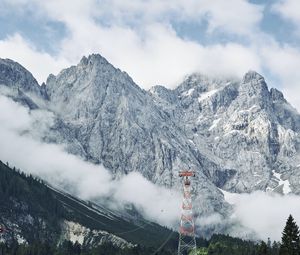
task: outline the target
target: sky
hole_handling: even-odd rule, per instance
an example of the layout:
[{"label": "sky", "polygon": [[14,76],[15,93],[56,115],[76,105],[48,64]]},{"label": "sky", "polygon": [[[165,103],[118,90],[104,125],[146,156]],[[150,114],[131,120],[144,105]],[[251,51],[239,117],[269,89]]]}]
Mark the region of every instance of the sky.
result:
[{"label": "sky", "polygon": [[53,0],[49,1],[35,0],[0,0],[0,58],[12,58],[30,70],[40,83],[44,82],[50,73],[57,74],[62,69],[78,63],[82,56],[98,52],[114,65],[128,73],[138,85],[146,89],[158,84],[171,88],[175,87],[186,75],[197,72],[209,75],[242,77],[247,70],[255,70],[263,75],[270,87],[276,87],[282,90],[293,106],[300,110],[299,92],[300,68],[300,1],[296,0],[179,0],[84,0]]}]

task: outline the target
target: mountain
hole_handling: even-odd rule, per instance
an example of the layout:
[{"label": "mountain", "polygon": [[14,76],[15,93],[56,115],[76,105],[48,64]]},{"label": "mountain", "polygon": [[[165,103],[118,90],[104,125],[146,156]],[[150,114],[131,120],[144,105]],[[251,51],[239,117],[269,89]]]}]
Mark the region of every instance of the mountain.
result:
[{"label": "mountain", "polygon": [[251,71],[245,74],[241,81],[229,79],[211,79],[202,75],[195,74],[190,76],[174,90],[168,90],[157,87],[152,88],[150,92],[164,110],[171,114],[193,145],[210,158],[224,167],[235,171],[234,175],[224,180],[224,183],[217,184],[218,187],[228,191],[240,193],[258,190],[266,191],[275,189],[286,193],[290,191],[296,194],[300,193],[299,179],[300,159],[299,146],[300,116],[297,112],[286,100],[281,92],[273,88],[269,90],[264,78],[256,72]]},{"label": "mountain", "polygon": [[[220,167],[201,154],[188,140],[182,130],[166,112],[156,105],[151,95],[137,86],[127,74],[115,68],[99,55],[92,55],[88,58],[84,57],[78,65],[64,70],[57,76],[50,75],[46,83],[46,90],[49,97],[49,108],[60,117],[64,123],[68,123],[69,128],[73,132],[65,132],[58,127],[53,128],[60,134],[71,133],[72,137],[63,137],[54,142],[68,144],[69,151],[95,163],[101,163],[116,176],[124,175],[132,171],[137,171],[141,173],[148,179],[155,183],[169,187],[175,186],[180,187],[178,173],[183,168],[197,169],[196,185],[198,190],[204,191],[198,198],[198,203],[207,214],[212,213],[217,208],[224,208],[223,214],[228,207],[222,199],[222,194],[215,186],[214,182],[218,182],[225,174],[230,176],[231,171]],[[212,176],[207,176],[206,171],[208,164],[212,170]],[[201,203],[209,199],[211,203]],[[55,134],[52,139],[58,138]]]},{"label": "mountain", "polygon": [[73,196],[55,189],[40,180],[11,168],[0,161],[0,227],[5,230],[0,235],[0,241],[11,243],[15,240],[21,244],[47,243],[54,246],[61,243],[65,240],[76,242],[87,247],[95,247],[102,244],[109,243],[121,248],[131,248],[138,244],[148,247],[158,248],[167,238],[166,247],[173,248],[178,238],[176,233],[151,222],[141,219],[135,222],[120,217],[112,211],[89,202],[84,202]]},{"label": "mountain", "polygon": [[242,80],[231,78],[213,78],[198,74],[192,74],[174,89],[168,89],[162,86],[156,86],[148,91],[142,89],[125,73],[111,65],[106,59],[96,53],[87,57],[83,57],[79,64],[63,70],[56,76],[50,74],[46,83],[39,87],[30,73],[11,60],[0,60],[0,93],[10,97],[26,106],[33,111],[44,108],[55,116],[55,121],[42,138],[45,142],[65,145],[67,151],[96,164],[102,164],[117,178],[133,171],[139,172],[149,180],[158,185],[180,188],[179,170],[189,168],[197,171],[194,184],[196,214],[206,216],[216,212],[225,217],[231,213],[231,207],[224,199],[222,190],[241,193],[257,190],[286,193],[291,192],[300,194],[300,155],[299,151],[300,115],[286,100],[281,92],[273,88],[269,89],[263,77],[254,71],[247,72]]}]

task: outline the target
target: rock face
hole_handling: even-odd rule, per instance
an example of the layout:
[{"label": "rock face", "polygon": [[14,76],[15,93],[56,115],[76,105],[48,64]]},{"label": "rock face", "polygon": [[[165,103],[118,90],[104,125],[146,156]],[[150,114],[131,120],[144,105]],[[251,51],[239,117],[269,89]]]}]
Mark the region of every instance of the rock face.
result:
[{"label": "rock face", "polygon": [[[186,78],[177,88],[170,90],[162,86],[156,86],[148,91],[142,89],[124,72],[114,67],[99,55],[92,55],[87,58],[83,57],[79,64],[63,70],[56,76],[50,74],[45,85],[39,87],[33,77],[17,63],[7,60],[0,60],[0,82],[10,89],[17,86],[30,109],[43,108],[53,112],[56,117],[55,122],[43,139],[48,142],[65,144],[68,151],[94,163],[101,163],[114,174],[115,178],[133,171],[137,171],[156,184],[179,188],[178,170],[190,168],[196,171],[195,190],[196,195],[195,208],[197,213],[203,215],[215,212],[226,215],[230,209],[219,189],[235,192],[250,192],[256,190],[279,190],[300,193],[300,136],[300,116],[288,103],[281,92],[275,89],[269,90],[262,76],[252,71],[247,73],[242,80],[210,78],[199,74],[194,74]],[[14,99],[21,101],[20,97],[15,94]]]},{"label": "rock face", "polygon": [[97,245],[101,245],[105,243],[112,243],[114,246],[119,247],[123,249],[126,248],[130,248],[134,247],[134,245],[127,241],[122,238],[121,238],[106,231],[96,230],[92,230],[78,223],[70,221],[64,221],[62,225],[63,230],[62,233],[61,239],[64,240],[69,240],[73,242],[73,243],[78,242],[78,243],[87,247],[96,247]]},{"label": "rock face", "polygon": [[41,94],[41,89],[39,85],[35,79],[30,72],[29,72],[23,67],[19,64],[18,63],[8,59],[0,59],[0,84],[3,85],[13,88],[19,88],[23,90],[25,92],[30,92],[38,94]]},{"label": "rock face", "polygon": [[14,100],[31,109],[36,109],[40,107],[35,103],[42,103],[47,97],[45,90],[45,86],[40,86],[36,80],[29,71],[19,64],[9,59],[0,59],[0,93],[14,99]]},{"label": "rock face", "polygon": [[[186,137],[184,132],[174,121],[169,114],[154,102],[152,95],[138,87],[127,74],[115,68],[99,55],[92,55],[88,58],[84,57],[78,65],[64,70],[57,77],[51,76],[47,79],[46,88],[50,103],[50,109],[57,114],[74,134],[68,138],[70,132],[59,131],[64,137],[53,136],[56,142],[69,144],[69,151],[96,163],[101,163],[117,177],[132,171],[139,171],[148,179],[155,183],[171,187],[175,185],[179,186],[178,171],[183,168],[191,167],[198,170],[198,176],[196,182],[196,190],[202,190],[203,194],[199,198],[199,204],[203,209],[203,213],[211,213],[218,207],[223,214],[229,207],[224,203],[221,192],[216,188],[214,183],[222,182],[225,174],[229,179],[234,171],[223,168],[202,154],[198,150]],[[202,202],[208,199],[213,201],[209,204]]]},{"label": "rock face", "polygon": [[299,138],[300,116],[288,103],[281,92],[273,88],[269,90],[262,76],[255,72],[251,71],[246,73],[242,81],[234,80],[211,79],[197,74],[189,76],[183,83],[173,90],[165,90],[159,87],[152,88],[150,92],[161,107],[170,113],[189,139],[193,142],[198,149],[205,154],[210,154],[209,158],[225,168],[235,170],[235,175],[216,186],[231,192],[250,192],[256,190],[272,190],[278,187],[282,180],[278,178],[278,174],[282,175],[285,185],[290,185],[290,189],[295,193],[300,194],[299,175],[300,166],[299,149]]}]

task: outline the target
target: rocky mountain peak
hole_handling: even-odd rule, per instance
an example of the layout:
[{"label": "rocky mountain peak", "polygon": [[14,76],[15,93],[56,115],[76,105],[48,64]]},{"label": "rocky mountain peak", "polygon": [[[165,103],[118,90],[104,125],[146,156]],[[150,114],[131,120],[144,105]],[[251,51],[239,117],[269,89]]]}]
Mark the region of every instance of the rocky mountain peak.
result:
[{"label": "rocky mountain peak", "polygon": [[31,73],[18,63],[12,60],[8,59],[1,59],[0,57],[0,85],[4,85],[12,88],[21,90],[23,92],[30,92],[36,95],[41,96],[42,96],[42,94],[40,90],[40,87],[38,83]]},{"label": "rocky mountain peak", "polygon": [[242,82],[244,83],[248,83],[254,80],[260,81],[258,80],[264,80],[264,77],[255,71],[251,70],[249,70],[243,77]]},{"label": "rocky mountain peak", "polygon": [[[124,108],[127,100],[131,102],[141,100],[142,96],[140,95],[146,95],[146,92],[136,85],[128,74],[115,67],[99,54],[94,54],[82,58],[78,65],[65,69],[56,76],[50,75],[47,80],[46,87],[47,94],[52,104],[52,110],[66,117],[70,120],[82,121],[97,115],[102,106],[107,102],[109,105],[111,111],[116,111],[120,105],[121,100]],[[129,100],[130,97],[138,99],[136,100]]]},{"label": "rocky mountain peak", "polygon": [[187,92],[189,94],[194,90],[200,93],[206,92],[217,89],[220,89],[232,82],[236,82],[236,79],[225,77],[216,77],[204,75],[200,73],[195,73],[185,77],[185,78],[183,82],[175,89],[176,92],[180,94]]},{"label": "rocky mountain peak", "polygon": [[84,55],[80,61],[79,65],[85,66],[90,65],[100,64],[111,65],[104,57],[99,54],[92,54],[87,57],[85,56]]},{"label": "rocky mountain peak", "polygon": [[287,103],[285,102],[287,102],[285,98],[284,97],[283,93],[275,88],[271,88],[270,91],[270,96],[273,102],[280,101]]},{"label": "rocky mountain peak", "polygon": [[[113,80],[116,83],[126,83],[128,82],[132,84],[134,83],[127,73],[122,71],[111,64],[103,57],[99,54],[92,54],[87,57],[85,55],[78,64],[69,68],[63,70],[56,76],[50,74],[47,80],[46,85],[48,91],[50,95],[54,93],[53,89],[60,89],[55,87],[55,84],[59,86],[61,85],[64,86],[64,90],[72,89],[73,90],[80,87],[84,86],[85,88],[90,87],[97,86],[95,87],[103,86]],[[87,82],[89,86],[85,86]]]},{"label": "rocky mountain peak", "polygon": [[241,101],[240,100],[240,105],[244,105],[246,107],[250,107],[254,105],[256,105],[263,109],[266,108],[266,109],[270,107],[271,105],[269,90],[267,85],[264,79],[261,75],[254,71],[250,71],[245,74],[239,87],[239,93]]},{"label": "rocky mountain peak", "polygon": [[165,87],[161,85],[157,85],[153,87],[149,90],[149,92],[152,97],[159,101],[162,100],[171,103],[171,104],[175,102],[176,101],[178,97],[176,95],[173,90],[168,89]]}]

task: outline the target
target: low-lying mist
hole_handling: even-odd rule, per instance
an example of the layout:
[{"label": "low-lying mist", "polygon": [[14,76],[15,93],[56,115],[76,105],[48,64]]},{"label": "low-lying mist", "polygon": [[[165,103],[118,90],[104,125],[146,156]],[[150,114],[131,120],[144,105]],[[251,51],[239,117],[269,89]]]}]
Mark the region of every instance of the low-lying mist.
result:
[{"label": "low-lying mist", "polygon": [[[269,237],[272,240],[280,241],[281,239],[282,232],[289,214],[292,214],[299,226],[300,224],[300,197],[292,194],[286,195],[285,196],[274,193],[268,193],[260,191],[257,191],[250,194],[236,194],[225,192],[225,199],[234,206],[234,214],[232,214],[231,219],[239,222],[246,228],[255,231],[258,238],[266,241]],[[240,229],[236,229],[232,228],[231,234],[239,237],[244,236]]]}]

